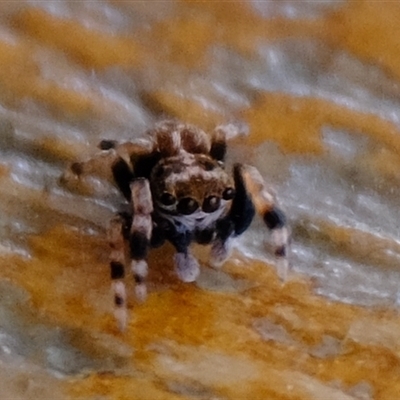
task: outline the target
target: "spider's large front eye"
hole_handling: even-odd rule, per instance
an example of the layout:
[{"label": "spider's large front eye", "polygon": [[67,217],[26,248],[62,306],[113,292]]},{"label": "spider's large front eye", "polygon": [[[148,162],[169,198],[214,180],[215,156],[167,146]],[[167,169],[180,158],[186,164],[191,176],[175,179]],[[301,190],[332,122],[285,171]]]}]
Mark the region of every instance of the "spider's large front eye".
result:
[{"label": "spider's large front eye", "polygon": [[229,187],[224,190],[223,195],[222,195],[224,200],[232,200],[235,195],[235,189],[230,187]]},{"label": "spider's large front eye", "polygon": [[208,196],[204,201],[202,207],[203,211],[207,213],[211,213],[215,211],[219,208],[220,204],[220,198],[215,196]]},{"label": "spider's large front eye", "polygon": [[177,206],[177,211],[182,214],[186,215],[190,215],[198,209],[199,205],[196,200],[188,197],[180,200]]},{"label": "spider's large front eye", "polygon": [[169,206],[173,205],[176,201],[176,198],[171,194],[167,192],[165,192],[161,195],[160,200],[160,202],[164,205]]}]

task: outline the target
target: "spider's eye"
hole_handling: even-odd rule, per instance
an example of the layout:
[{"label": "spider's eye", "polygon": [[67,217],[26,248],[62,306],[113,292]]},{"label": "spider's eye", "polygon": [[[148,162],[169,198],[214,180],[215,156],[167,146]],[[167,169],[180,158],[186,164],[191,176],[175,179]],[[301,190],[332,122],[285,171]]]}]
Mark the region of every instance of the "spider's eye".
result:
[{"label": "spider's eye", "polygon": [[188,197],[180,200],[177,206],[177,211],[182,214],[186,215],[190,215],[191,214],[197,210],[199,206],[196,200]]},{"label": "spider's eye", "polygon": [[176,201],[175,197],[171,194],[167,192],[165,192],[161,195],[160,200],[160,202],[164,205],[169,206],[173,205]]},{"label": "spider's eye", "polygon": [[225,189],[222,196],[224,200],[230,200],[234,197],[236,193],[235,194],[235,189],[229,187]]},{"label": "spider's eye", "polygon": [[207,213],[211,213],[215,211],[219,208],[220,204],[220,198],[215,196],[210,196],[206,198],[205,199],[202,206],[203,211]]}]

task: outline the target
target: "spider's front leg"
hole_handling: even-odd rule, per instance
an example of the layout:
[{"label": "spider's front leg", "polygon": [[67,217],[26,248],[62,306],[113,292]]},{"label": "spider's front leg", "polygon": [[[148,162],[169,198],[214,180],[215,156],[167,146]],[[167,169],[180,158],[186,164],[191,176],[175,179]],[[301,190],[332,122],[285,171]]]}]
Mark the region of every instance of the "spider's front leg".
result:
[{"label": "spider's front leg", "polygon": [[147,263],[146,258],[149,247],[152,230],[152,221],[151,214],[153,209],[151,193],[149,188],[149,184],[146,179],[142,178],[131,182],[130,187],[132,195],[132,202],[133,214],[132,218],[128,215],[121,213],[111,220],[108,233],[109,243],[111,248],[110,261],[110,268],[112,283],[112,288],[114,295],[114,315],[117,321],[120,330],[125,330],[127,322],[127,302],[126,287],[124,282],[125,272],[125,244],[128,240],[129,248],[129,256],[131,260],[131,268],[136,284],[135,289],[136,297],[140,300],[144,300],[146,296],[147,292],[145,281],[147,274]]},{"label": "spider's front leg", "polygon": [[112,284],[112,288],[114,295],[114,315],[120,329],[125,330],[127,320],[126,289],[124,281],[125,271],[125,243],[124,232],[126,229],[127,220],[122,215],[118,215],[110,221],[108,233],[109,244],[111,249],[110,258],[110,268]]},{"label": "spider's front leg", "polygon": [[290,237],[289,229],[286,224],[286,218],[284,214],[277,204],[275,197],[271,191],[267,186],[259,171],[255,167],[248,165],[239,165],[239,169],[246,187],[251,196],[257,212],[261,215],[270,232],[271,230],[273,244],[275,248],[274,253],[277,258],[278,268],[278,274],[283,281],[287,280],[288,266],[287,254]]},{"label": "spider's front leg", "polygon": [[133,210],[132,224],[130,229],[129,238],[129,252],[131,260],[131,268],[135,281],[135,293],[138,300],[142,301],[146,298],[147,290],[145,279],[147,275],[148,269],[146,258],[149,248],[153,225],[151,213],[153,212],[153,206],[152,197],[148,180],[144,178],[139,178],[130,183],[131,195],[131,202]]}]

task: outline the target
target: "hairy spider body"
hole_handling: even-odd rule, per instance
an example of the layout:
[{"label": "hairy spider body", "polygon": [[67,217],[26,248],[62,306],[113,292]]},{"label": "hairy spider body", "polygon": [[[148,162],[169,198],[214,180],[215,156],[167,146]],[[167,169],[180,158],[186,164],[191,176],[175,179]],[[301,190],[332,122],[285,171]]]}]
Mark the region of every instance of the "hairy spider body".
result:
[{"label": "hairy spider body", "polygon": [[[225,169],[224,162],[226,150],[226,126],[217,127],[212,135],[208,135],[197,127],[172,121],[164,121],[148,132],[147,138],[120,144],[114,141],[102,141],[99,146],[107,156],[106,160],[110,165],[114,181],[130,205],[130,213],[120,213],[111,221],[109,231],[111,280],[114,293],[115,315],[120,327],[124,328],[127,320],[126,301],[126,291],[124,281],[126,261],[128,257],[136,284],[136,296],[142,300],[146,297],[147,254],[149,249],[160,246],[167,240],[177,249],[174,258],[176,271],[180,279],[186,282],[195,281],[199,273],[199,264],[190,252],[190,243],[211,244],[211,261],[214,266],[220,266],[229,255],[232,239],[241,234],[248,228],[256,212],[261,214],[267,226],[272,232],[276,257],[281,260],[282,268],[281,274],[285,275],[287,266],[286,258],[288,235],[285,216],[277,206],[275,198],[256,169],[250,165],[235,164],[231,175]],[[104,158],[94,158],[84,163],[74,163],[70,169],[70,175],[79,178],[84,172],[93,172],[98,164],[104,164]]]}]

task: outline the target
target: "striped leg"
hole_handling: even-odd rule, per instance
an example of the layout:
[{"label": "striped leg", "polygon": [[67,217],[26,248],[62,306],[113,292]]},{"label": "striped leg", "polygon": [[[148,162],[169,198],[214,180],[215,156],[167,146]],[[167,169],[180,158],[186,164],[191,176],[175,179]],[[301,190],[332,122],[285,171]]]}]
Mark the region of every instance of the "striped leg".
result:
[{"label": "striped leg", "polygon": [[133,217],[130,231],[129,240],[131,263],[131,268],[136,284],[135,289],[135,293],[138,300],[142,301],[146,298],[147,290],[145,280],[148,270],[146,258],[149,248],[153,224],[151,214],[153,210],[152,198],[148,180],[143,178],[139,178],[131,182],[130,186],[132,197]]},{"label": "striped leg", "polygon": [[266,184],[258,170],[254,167],[247,165],[241,165],[241,172],[247,189],[251,196],[257,212],[262,216],[265,223],[271,232],[272,236],[272,240],[275,248],[275,255],[277,259],[278,273],[279,277],[284,281],[286,280],[289,266],[287,256],[288,245],[290,237],[290,233],[286,224],[286,218],[284,213],[278,207],[275,197]]},{"label": "striped leg", "polygon": [[243,234],[252,222],[255,212],[254,206],[250,194],[249,194],[242,175],[242,166],[238,164],[234,166],[233,173],[235,188],[234,192],[230,193],[229,197],[232,201],[231,207],[228,216],[217,222],[216,231],[216,237],[211,249],[211,262],[214,267],[221,266],[225,260],[229,257],[234,237]]},{"label": "striped leg", "polygon": [[110,265],[112,284],[112,289],[114,297],[114,315],[121,330],[125,329],[127,321],[126,290],[125,284],[123,280],[125,273],[125,256],[124,237],[123,233],[125,221],[122,217],[118,215],[110,221],[110,225],[108,233],[111,250],[110,259]]}]

